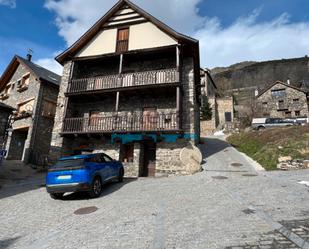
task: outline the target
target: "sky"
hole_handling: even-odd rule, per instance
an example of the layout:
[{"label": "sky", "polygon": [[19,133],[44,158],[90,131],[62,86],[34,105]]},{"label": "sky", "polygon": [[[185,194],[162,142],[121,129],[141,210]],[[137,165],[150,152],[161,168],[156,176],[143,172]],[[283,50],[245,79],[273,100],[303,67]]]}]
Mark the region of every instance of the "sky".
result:
[{"label": "sky", "polygon": [[[131,0],[144,9],[179,32],[195,38],[200,41],[201,66],[210,68],[226,66],[243,61],[260,61],[287,58],[302,57],[309,54],[309,0],[154,0]],[[26,57],[28,49],[33,50],[33,60],[40,65],[61,74],[62,68],[53,58],[63,51],[76,40],[115,4],[117,0],[0,0],[0,74],[4,71],[14,54]]]}]

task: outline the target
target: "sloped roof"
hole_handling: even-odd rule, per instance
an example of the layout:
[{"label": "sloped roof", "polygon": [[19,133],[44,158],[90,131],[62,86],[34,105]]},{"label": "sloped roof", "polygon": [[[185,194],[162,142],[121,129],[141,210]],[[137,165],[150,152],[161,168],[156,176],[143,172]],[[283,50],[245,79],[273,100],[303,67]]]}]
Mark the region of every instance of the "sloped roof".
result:
[{"label": "sloped roof", "polygon": [[121,0],[115,5],[100,19],[83,35],[70,47],[65,51],[56,57],[56,59],[61,65],[65,62],[68,57],[73,56],[84,46],[96,35],[98,31],[102,29],[103,25],[118,11],[125,5],[129,6],[131,8],[147,20],[151,22],[155,25],[161,30],[168,34],[175,39],[180,42],[195,44],[199,43],[197,40],[190,37],[177,32],[167,25],[157,19],[139,7],[128,0]]},{"label": "sloped roof", "polygon": [[26,66],[32,73],[36,75],[36,77],[42,80],[49,82],[58,86],[59,86],[61,80],[61,76],[53,72],[34,63],[17,55],[15,55],[6,69],[2,75],[0,79],[0,89],[11,79],[12,75],[20,64],[22,64]]},{"label": "sloped roof", "polygon": [[292,88],[301,92],[305,93],[305,94],[309,93],[308,90],[302,89],[292,85],[279,81],[277,81],[267,87],[260,93],[259,94],[256,98],[258,98],[270,89],[275,85],[277,84],[281,84],[287,87]]}]

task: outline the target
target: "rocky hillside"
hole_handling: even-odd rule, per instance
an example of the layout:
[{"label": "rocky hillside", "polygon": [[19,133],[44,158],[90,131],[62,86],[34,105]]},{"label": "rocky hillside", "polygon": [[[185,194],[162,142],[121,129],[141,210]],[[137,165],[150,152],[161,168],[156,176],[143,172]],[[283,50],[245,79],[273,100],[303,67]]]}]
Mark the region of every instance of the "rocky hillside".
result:
[{"label": "rocky hillside", "polygon": [[303,57],[301,58],[286,59],[260,62],[244,62],[236,64],[226,68],[215,68],[211,70],[212,77],[223,95],[228,95],[233,94],[235,97],[238,104],[247,105],[250,100],[254,97],[254,91],[257,89],[261,90],[270,84],[278,80],[285,82],[290,78],[291,84],[298,85],[302,82],[309,82],[309,57]]}]

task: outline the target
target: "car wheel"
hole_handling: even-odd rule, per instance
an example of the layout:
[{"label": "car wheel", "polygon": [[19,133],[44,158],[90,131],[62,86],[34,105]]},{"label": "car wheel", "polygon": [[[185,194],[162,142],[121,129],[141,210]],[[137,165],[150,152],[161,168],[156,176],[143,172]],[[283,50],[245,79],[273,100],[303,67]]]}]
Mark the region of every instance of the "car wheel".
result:
[{"label": "car wheel", "polygon": [[64,193],[52,193],[54,194],[50,194],[50,197],[53,199],[61,199],[63,197]]},{"label": "car wheel", "polygon": [[95,177],[92,183],[90,193],[90,197],[92,198],[96,198],[100,196],[102,192],[102,182],[100,177]]},{"label": "car wheel", "polygon": [[260,126],[259,125],[258,130],[265,130],[265,127],[264,126]]},{"label": "car wheel", "polygon": [[123,167],[119,170],[118,180],[119,184],[121,182],[123,182],[124,175],[124,171]]}]

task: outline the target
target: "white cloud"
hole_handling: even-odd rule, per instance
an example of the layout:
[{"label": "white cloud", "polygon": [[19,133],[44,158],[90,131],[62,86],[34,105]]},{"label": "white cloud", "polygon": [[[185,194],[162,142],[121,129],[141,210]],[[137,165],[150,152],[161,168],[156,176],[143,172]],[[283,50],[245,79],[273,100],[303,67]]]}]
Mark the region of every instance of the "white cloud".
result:
[{"label": "white cloud", "polygon": [[[158,0],[154,1],[136,0],[134,2],[152,14],[178,31],[196,38],[200,40],[201,56],[201,65],[206,66],[211,68],[217,66],[226,66],[238,62],[246,60],[255,60],[259,61],[264,60],[304,56],[308,52],[309,42],[309,22],[299,23],[290,23],[288,15],[284,14],[273,20],[267,22],[259,23],[256,20],[260,10],[255,11],[249,16],[240,18],[228,27],[223,27],[217,18],[208,18],[199,15],[197,7],[202,0]],[[59,29],[59,34],[69,46],[74,42],[91,26],[103,15],[109,10],[116,1],[112,0],[96,1],[98,0],[46,0],[45,7],[56,13],[56,24]]]},{"label": "white cloud", "polygon": [[63,67],[53,58],[43,58],[35,61],[35,63],[51,71],[60,75],[62,75]]},{"label": "white cloud", "polygon": [[308,53],[309,41],[309,22],[305,23],[290,23],[288,14],[283,14],[279,17],[269,22],[256,23],[256,13],[246,18],[239,19],[227,28],[222,28],[218,19],[214,19],[206,22],[204,28],[196,32],[195,35],[200,41],[201,57],[203,64],[209,67],[222,66],[227,66],[239,62],[249,60],[261,61],[266,60],[287,58],[304,56]]},{"label": "white cloud", "polygon": [[16,0],[0,0],[0,5],[3,5],[8,6],[12,8],[16,8]]},{"label": "white cloud", "polygon": [[[103,0],[105,1],[90,0],[86,1],[82,0],[46,0],[45,5],[46,8],[56,13],[56,24],[59,29],[59,34],[64,38],[68,45],[70,45],[74,42],[89,28],[113,6],[117,2],[114,0]],[[203,24],[204,19],[197,14],[198,10],[195,6],[203,0],[159,0],[153,1],[135,0],[134,3],[148,11],[160,20],[165,22],[178,30],[182,30],[184,32],[190,32],[194,30],[198,27]]]}]

